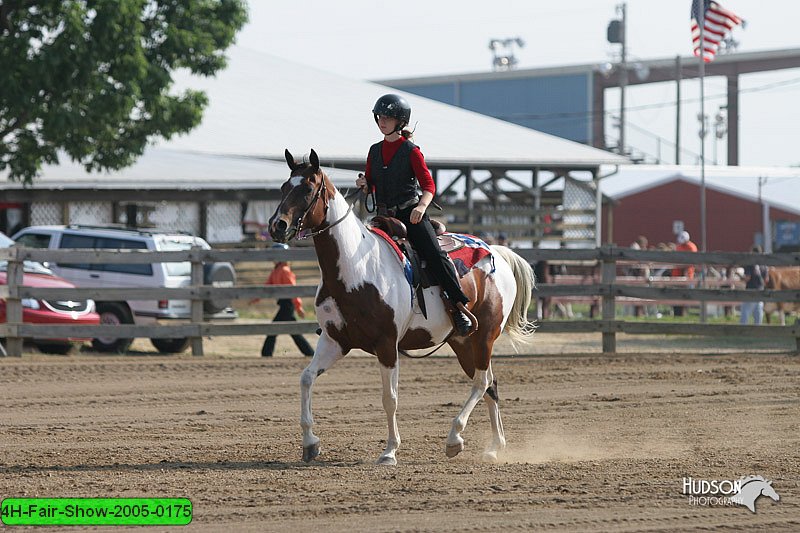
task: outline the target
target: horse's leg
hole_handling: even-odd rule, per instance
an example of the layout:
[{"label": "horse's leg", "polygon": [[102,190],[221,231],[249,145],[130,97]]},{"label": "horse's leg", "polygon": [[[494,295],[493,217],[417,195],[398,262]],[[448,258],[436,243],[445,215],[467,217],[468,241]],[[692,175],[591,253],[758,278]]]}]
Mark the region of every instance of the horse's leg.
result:
[{"label": "horse's leg", "polygon": [[492,441],[484,452],[483,457],[483,461],[495,462],[499,453],[505,449],[506,443],[502,421],[499,409],[499,397],[496,378],[494,379],[490,362],[488,370],[488,380],[490,384],[486,391],[484,398],[488,408],[492,433]]},{"label": "horse's leg", "polygon": [[315,436],[312,429],[314,423],[311,402],[312,387],[317,377],[331,367],[346,354],[338,344],[323,332],[319,340],[313,357],[311,361],[301,374],[301,426],[303,433],[303,462],[309,462],[320,454],[319,438]]},{"label": "horse's leg", "polygon": [[397,358],[393,367],[387,367],[382,364],[380,365],[383,388],[383,392],[382,399],[387,418],[388,430],[387,444],[385,449],[377,461],[377,464],[393,466],[397,464],[396,453],[401,441],[397,424],[396,415],[398,400],[399,360]]},{"label": "horse's leg", "polygon": [[450,342],[458,357],[460,363],[465,372],[473,379],[473,385],[469,396],[458,415],[453,421],[451,430],[446,441],[446,455],[453,458],[464,449],[464,439],[460,436],[466,426],[469,418],[477,403],[486,393],[491,382],[489,378],[488,360],[484,370],[476,368],[476,348],[483,344],[482,339],[476,339],[475,335],[482,336],[480,328],[472,337],[465,339],[459,338]]}]

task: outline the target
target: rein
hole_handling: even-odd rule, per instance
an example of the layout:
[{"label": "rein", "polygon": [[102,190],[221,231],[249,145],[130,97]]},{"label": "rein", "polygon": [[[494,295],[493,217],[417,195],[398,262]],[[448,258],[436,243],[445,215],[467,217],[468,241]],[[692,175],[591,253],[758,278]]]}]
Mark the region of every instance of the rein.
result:
[{"label": "rein", "polygon": [[[314,207],[317,201],[321,198],[323,190],[327,192],[327,188],[322,180],[320,186],[313,200],[303,214],[298,220],[295,231],[297,240],[304,240],[321,234],[329,230],[343,221],[352,212],[355,201],[349,205],[348,209],[344,215],[329,225],[319,230],[310,232],[304,235],[300,235],[302,224],[308,214]],[[327,215],[329,205],[326,197],[325,208],[325,214]]]}]

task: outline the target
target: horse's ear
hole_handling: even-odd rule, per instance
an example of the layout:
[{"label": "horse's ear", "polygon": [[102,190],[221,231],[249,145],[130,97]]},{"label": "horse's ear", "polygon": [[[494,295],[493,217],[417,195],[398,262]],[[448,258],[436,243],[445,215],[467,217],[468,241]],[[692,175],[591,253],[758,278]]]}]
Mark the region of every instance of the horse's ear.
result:
[{"label": "horse's ear", "polygon": [[320,165],[318,156],[314,150],[315,149],[311,149],[310,156],[310,162],[315,171],[319,169]]},{"label": "horse's ear", "polygon": [[296,170],[298,166],[295,161],[294,158],[287,148],[285,151],[285,158],[289,167],[292,171]]}]

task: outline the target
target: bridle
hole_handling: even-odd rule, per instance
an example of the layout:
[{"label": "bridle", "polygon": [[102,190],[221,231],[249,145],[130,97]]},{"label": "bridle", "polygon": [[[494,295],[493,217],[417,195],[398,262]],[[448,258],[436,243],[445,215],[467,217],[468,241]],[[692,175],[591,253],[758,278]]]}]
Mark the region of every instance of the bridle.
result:
[{"label": "bridle", "polygon": [[329,202],[329,193],[325,181],[324,174],[320,181],[319,187],[314,195],[313,199],[303,213],[301,217],[299,217],[295,226],[295,235],[297,240],[304,240],[321,234],[329,230],[343,221],[352,211],[354,204],[350,204],[346,213],[341,217],[332,223],[323,228],[316,231],[311,231],[301,236],[302,227],[306,217],[314,208],[322,196],[324,191],[326,198],[324,202],[324,216],[327,217]]}]

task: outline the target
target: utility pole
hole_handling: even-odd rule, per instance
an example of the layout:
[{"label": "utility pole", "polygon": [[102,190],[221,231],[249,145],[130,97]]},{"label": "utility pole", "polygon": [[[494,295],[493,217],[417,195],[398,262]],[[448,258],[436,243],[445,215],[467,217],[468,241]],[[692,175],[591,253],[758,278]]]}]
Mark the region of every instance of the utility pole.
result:
[{"label": "utility pole", "polygon": [[624,1],[623,3],[616,6],[616,11],[620,15],[620,19],[611,20],[607,29],[607,39],[609,43],[621,44],[621,57],[619,65],[617,67],[620,91],[619,139],[618,146],[619,153],[623,156],[626,150],[625,133],[625,92],[628,80],[627,63],[626,38],[626,5]]},{"label": "utility pole", "polygon": [[761,208],[762,222],[762,238],[763,244],[762,248],[764,253],[772,253],[772,235],[769,208],[769,204],[763,201],[762,194],[762,189],[764,185],[766,185],[768,178],[760,176],[758,178],[758,202]]},{"label": "utility pole", "polygon": [[681,118],[681,91],[682,65],[681,56],[677,54],[676,59],[676,123],[675,146],[675,164],[680,165],[680,142],[681,134],[680,136]]},{"label": "utility pole", "polygon": [[626,45],[626,3],[624,2],[617,7],[621,14],[621,60],[619,76],[620,76],[620,122],[619,143],[620,155],[624,155],[626,150],[625,133],[625,111],[626,107],[625,96],[628,79]]}]

